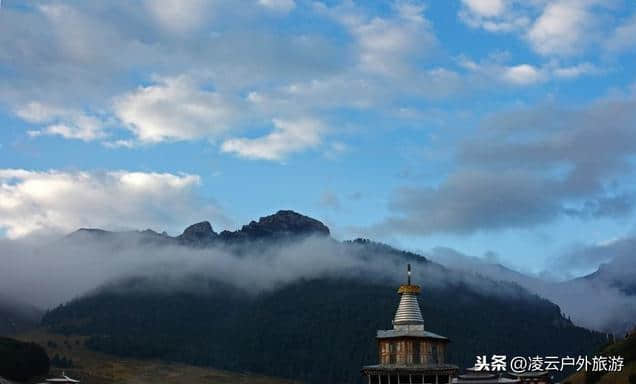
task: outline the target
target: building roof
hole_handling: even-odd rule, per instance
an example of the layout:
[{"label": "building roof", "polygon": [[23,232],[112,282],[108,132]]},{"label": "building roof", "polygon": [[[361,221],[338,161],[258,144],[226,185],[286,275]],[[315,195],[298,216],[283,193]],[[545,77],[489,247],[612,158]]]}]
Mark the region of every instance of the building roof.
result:
[{"label": "building roof", "polygon": [[376,338],[381,339],[388,338],[409,337],[416,337],[434,339],[446,341],[449,341],[449,339],[443,336],[421,329],[414,329],[402,329],[382,330],[378,330]]},{"label": "building roof", "polygon": [[520,383],[522,382],[518,379],[509,378],[505,377],[501,377],[498,375],[486,375],[488,376],[480,375],[476,375],[469,374],[465,375],[459,375],[459,377],[453,379],[452,384],[467,384],[471,383],[480,384],[501,384],[505,383],[507,384]]},{"label": "building roof", "polygon": [[550,375],[550,372],[546,371],[530,371],[526,372],[516,373],[512,373],[510,374],[516,377],[530,378],[539,377],[546,377]]},{"label": "building roof", "polygon": [[52,378],[46,379],[44,384],[49,383],[80,383],[80,381],[68,377],[64,372],[61,377],[57,378]]},{"label": "building roof", "polygon": [[426,364],[408,365],[392,364],[390,365],[370,365],[362,367],[362,372],[369,374],[399,374],[403,373],[408,374],[448,374],[455,375],[459,368],[455,365],[449,364]]},{"label": "building roof", "polygon": [[500,372],[494,372],[474,369],[476,368],[474,367],[464,370],[467,371],[463,374],[461,374],[453,380],[453,384],[466,384],[470,383],[483,384],[514,383],[521,383],[521,380],[518,378],[513,378],[506,376],[506,373]]}]

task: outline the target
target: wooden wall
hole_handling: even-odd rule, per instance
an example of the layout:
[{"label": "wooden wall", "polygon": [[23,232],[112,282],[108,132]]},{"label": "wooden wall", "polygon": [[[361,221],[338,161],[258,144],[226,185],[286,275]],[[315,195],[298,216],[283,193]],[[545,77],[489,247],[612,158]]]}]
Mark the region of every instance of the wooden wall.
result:
[{"label": "wooden wall", "polygon": [[397,338],[393,339],[379,339],[379,362],[383,365],[411,365],[445,363],[446,342],[440,341],[417,338]]}]

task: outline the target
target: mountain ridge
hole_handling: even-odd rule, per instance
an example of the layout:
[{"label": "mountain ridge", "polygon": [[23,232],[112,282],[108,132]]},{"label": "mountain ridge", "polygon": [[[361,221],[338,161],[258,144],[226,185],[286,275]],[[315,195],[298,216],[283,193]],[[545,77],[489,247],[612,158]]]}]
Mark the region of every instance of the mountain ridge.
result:
[{"label": "mountain ridge", "polygon": [[292,210],[280,210],[273,214],[261,217],[257,221],[253,220],[239,229],[234,231],[224,230],[218,233],[214,231],[209,221],[205,220],[187,226],[182,233],[176,236],[170,236],[164,232],[160,233],[151,229],[131,231],[111,231],[98,228],[81,228],[67,235],[66,239],[80,236],[109,237],[127,235],[141,235],[150,240],[154,239],[161,241],[169,240],[183,245],[200,246],[211,245],[217,240],[228,242],[255,241],[273,239],[280,240],[308,236],[330,236],[330,229],[320,221]]},{"label": "mountain ridge", "polygon": [[[367,239],[336,241],[327,235],[328,228],[316,220],[293,212],[281,211],[243,226],[231,235],[215,232],[209,222],[194,223],[176,237],[139,232],[94,237],[103,240],[112,237],[154,239],[152,248],[139,248],[139,252],[157,253],[163,244],[171,244],[167,257],[186,252],[205,262],[206,268],[194,268],[180,278],[185,282],[174,286],[175,276],[132,275],[86,294],[47,312],[42,323],[56,333],[84,335],[90,349],[122,356],[160,359],[233,370],[244,370],[316,383],[321,382],[358,382],[360,366],[376,362],[375,333],[377,329],[388,329],[398,301],[396,289],[404,280],[406,263],[413,264],[413,281],[422,286],[423,295],[421,301],[427,329],[453,339],[451,361],[463,366],[473,366],[476,354],[579,354],[593,350],[604,340],[604,335],[575,326],[562,315],[559,307],[514,283],[502,282],[449,269],[420,255]],[[264,288],[254,289],[245,274],[251,271],[250,278],[261,279],[268,274],[282,274],[282,279]],[[135,241],[121,241],[114,249],[134,247]],[[220,264],[229,257],[236,274]]]}]

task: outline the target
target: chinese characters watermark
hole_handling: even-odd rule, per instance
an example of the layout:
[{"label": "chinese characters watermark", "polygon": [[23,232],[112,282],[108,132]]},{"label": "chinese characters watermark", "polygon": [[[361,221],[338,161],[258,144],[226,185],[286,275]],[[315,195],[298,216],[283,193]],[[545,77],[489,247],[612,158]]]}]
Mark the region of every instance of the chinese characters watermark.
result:
[{"label": "chinese characters watermark", "polygon": [[591,359],[587,356],[570,357],[546,356],[515,356],[508,360],[507,355],[491,355],[490,358],[486,355],[476,356],[476,362],[473,370],[480,371],[505,372],[519,373],[549,371],[562,371],[566,369],[572,368],[578,371],[605,372],[621,372],[624,366],[624,360],[622,356],[593,356]]}]

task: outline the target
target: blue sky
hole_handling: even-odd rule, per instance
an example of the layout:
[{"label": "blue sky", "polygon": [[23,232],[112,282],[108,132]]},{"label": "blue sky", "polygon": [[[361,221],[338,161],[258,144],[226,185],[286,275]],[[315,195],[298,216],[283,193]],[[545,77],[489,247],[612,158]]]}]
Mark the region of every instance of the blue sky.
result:
[{"label": "blue sky", "polygon": [[231,229],[280,209],[292,209],[325,221],[338,239],[369,237],[408,249],[425,251],[442,245],[476,257],[492,251],[502,263],[527,271],[567,276],[590,272],[601,260],[569,270],[554,271],[560,256],[582,247],[611,243],[634,234],[636,127],[636,3],[632,1],[596,0],[358,1],[249,0],[240,1],[4,1],[0,14],[0,228],[5,237],[19,238],[41,233],[64,233],[79,227],[165,230],[175,235],[192,222],[208,219],[216,230]]}]

